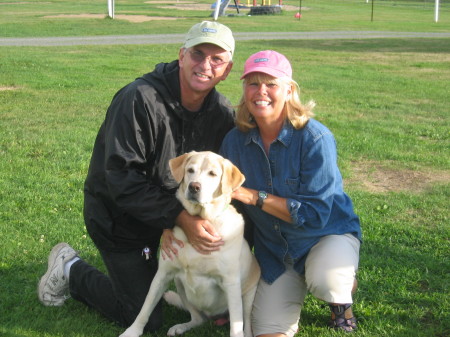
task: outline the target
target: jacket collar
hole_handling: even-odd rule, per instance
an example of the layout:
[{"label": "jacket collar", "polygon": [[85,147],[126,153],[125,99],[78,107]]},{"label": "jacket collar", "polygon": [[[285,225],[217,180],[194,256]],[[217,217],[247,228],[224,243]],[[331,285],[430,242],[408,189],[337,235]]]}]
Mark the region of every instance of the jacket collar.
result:
[{"label": "jacket collar", "polygon": [[215,88],[212,89],[206,97],[201,108],[198,112],[188,112],[181,104],[181,92],[179,78],[179,63],[177,59],[169,63],[161,63],[156,65],[155,70],[141,77],[142,78],[152,85],[166,103],[176,114],[180,118],[188,121],[196,118],[203,113],[207,113],[214,107],[211,103],[218,99],[217,94],[218,94]]}]

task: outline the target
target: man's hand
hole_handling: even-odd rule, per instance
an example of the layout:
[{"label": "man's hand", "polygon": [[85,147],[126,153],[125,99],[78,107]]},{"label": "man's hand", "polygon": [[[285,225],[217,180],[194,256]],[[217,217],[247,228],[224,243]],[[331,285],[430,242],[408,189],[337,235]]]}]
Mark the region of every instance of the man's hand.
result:
[{"label": "man's hand", "polygon": [[173,257],[178,255],[178,251],[174,244],[175,243],[181,248],[185,247],[183,241],[179,240],[174,236],[173,231],[172,229],[164,229],[163,232],[161,242],[161,254],[163,259],[170,258],[168,259],[173,260]]},{"label": "man's hand", "polygon": [[198,216],[192,216],[185,210],[183,210],[176,219],[175,224],[182,228],[186,235],[190,244],[200,253],[206,255],[212,252],[220,249],[224,242],[210,222]]}]

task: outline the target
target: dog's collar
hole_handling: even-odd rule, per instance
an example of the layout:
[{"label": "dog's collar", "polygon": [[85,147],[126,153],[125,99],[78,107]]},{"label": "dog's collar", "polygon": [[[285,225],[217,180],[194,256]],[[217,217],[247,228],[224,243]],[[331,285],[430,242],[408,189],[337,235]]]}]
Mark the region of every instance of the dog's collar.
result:
[{"label": "dog's collar", "polygon": [[[217,213],[215,217],[214,215],[214,218],[211,218],[209,219],[214,221],[222,215],[228,208],[229,205],[230,207],[230,204],[226,204],[224,208],[223,208],[221,212]],[[202,216],[206,216],[206,214],[204,212],[208,209],[204,206],[208,204],[199,204],[201,205],[203,209],[200,213],[199,215]]]},{"label": "dog's collar", "polygon": [[230,204],[226,204],[222,211],[213,219],[215,219],[219,218],[228,208]]}]

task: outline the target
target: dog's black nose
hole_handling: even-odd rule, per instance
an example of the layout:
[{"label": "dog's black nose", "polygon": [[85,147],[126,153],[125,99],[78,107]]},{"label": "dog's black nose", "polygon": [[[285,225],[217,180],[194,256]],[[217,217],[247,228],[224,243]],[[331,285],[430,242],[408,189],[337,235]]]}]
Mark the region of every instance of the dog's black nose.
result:
[{"label": "dog's black nose", "polygon": [[189,184],[189,191],[194,194],[194,193],[198,193],[201,189],[201,184],[197,182],[193,182]]}]

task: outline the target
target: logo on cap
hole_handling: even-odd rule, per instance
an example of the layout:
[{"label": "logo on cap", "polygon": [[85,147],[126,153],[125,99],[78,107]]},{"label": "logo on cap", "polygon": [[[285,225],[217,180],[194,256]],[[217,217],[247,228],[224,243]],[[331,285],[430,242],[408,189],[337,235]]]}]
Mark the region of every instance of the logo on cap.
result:
[{"label": "logo on cap", "polygon": [[209,33],[217,33],[217,30],[212,28],[208,28],[206,27],[202,29],[202,32]]},{"label": "logo on cap", "polygon": [[254,63],[267,62],[270,60],[267,58],[258,58],[254,60]]}]

